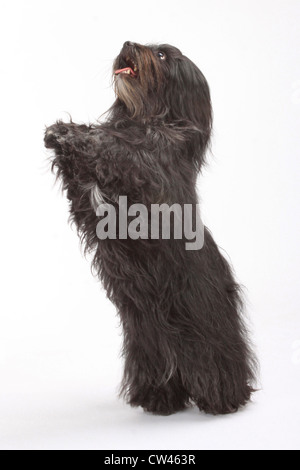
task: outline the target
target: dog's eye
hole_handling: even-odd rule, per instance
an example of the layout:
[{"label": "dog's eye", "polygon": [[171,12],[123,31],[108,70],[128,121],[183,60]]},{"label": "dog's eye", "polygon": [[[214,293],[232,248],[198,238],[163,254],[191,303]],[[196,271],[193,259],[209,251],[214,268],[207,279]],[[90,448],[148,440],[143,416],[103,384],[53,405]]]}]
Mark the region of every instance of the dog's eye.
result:
[{"label": "dog's eye", "polygon": [[159,51],[161,52],[158,52],[158,56],[161,60],[165,60],[166,56],[163,52]]}]

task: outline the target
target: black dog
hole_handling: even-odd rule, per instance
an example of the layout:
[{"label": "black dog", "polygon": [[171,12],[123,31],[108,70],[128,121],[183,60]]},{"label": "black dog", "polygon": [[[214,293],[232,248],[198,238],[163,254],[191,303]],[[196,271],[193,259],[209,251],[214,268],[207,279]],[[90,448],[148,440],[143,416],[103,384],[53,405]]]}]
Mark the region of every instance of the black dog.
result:
[{"label": "black dog", "polygon": [[99,221],[95,208],[101,202],[111,203],[118,210],[118,196],[127,196],[129,204],[141,203],[148,207],[152,204],[197,204],[196,183],[197,174],[202,167],[211,136],[212,112],[209,88],[205,78],[199,69],[177,49],[168,45],[148,47],[127,42],[114,64],[114,81],[117,98],[104,123],[90,126],[58,122],[46,130],[45,146],[55,151],[53,165],[62,181],[70,203],[70,211],[86,250],[94,252],[93,267],[104,285],[108,296],[117,307],[123,325],[125,369],[121,392],[132,406],[142,406],[146,411],[167,415],[178,411],[193,403],[206,413],[221,414],[235,412],[251,398],[255,376],[255,359],[251,351],[241,313],[242,306],[240,290],[233,277],[230,266],[220,253],[209,231],[205,228],[204,246],[201,250],[186,251],[185,240],[121,239],[99,239],[95,230]]}]

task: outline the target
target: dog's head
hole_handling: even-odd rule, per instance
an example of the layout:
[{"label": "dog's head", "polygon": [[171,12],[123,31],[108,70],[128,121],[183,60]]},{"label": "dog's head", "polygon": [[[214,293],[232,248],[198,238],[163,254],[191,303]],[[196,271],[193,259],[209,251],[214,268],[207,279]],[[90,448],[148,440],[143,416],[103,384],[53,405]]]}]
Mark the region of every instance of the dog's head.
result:
[{"label": "dog's head", "polygon": [[181,53],[179,49],[169,45],[155,45],[145,46],[130,42],[126,42],[114,63],[113,70],[115,91],[118,98],[116,104],[125,107],[130,117],[140,120],[163,117],[166,122],[187,122],[209,136],[211,129],[212,114],[209,87],[203,74],[193,62]]}]

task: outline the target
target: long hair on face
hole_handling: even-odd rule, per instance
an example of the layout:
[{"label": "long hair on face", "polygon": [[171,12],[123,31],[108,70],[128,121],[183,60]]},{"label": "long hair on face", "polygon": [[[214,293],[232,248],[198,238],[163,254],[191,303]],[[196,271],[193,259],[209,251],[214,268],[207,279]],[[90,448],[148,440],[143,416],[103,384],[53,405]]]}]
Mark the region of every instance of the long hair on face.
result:
[{"label": "long hair on face", "polygon": [[[171,136],[173,128],[175,140],[183,136],[190,135],[189,142],[189,152],[198,170],[204,162],[204,156],[210,141],[212,126],[212,110],[209,86],[203,74],[198,67],[177,48],[166,44],[158,46],[146,46],[135,44],[125,46],[115,61],[113,67],[114,88],[117,98],[115,102],[108,112],[108,125],[120,121],[120,126],[125,125],[131,120],[138,124],[158,120],[163,120],[166,130]],[[125,69],[127,73],[115,73]],[[134,75],[128,72],[128,67],[133,71]],[[176,131],[180,126],[180,132]]]}]

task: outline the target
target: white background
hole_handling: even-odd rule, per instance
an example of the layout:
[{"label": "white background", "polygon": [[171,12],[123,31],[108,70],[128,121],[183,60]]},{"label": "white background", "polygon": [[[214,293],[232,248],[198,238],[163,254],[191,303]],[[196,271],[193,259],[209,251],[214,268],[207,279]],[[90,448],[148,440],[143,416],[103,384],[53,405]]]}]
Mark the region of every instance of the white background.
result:
[{"label": "white background", "polygon": [[[0,334],[0,448],[8,449],[300,449],[300,310],[299,208],[300,160],[299,141],[300,109],[300,4],[299,0],[268,0],[126,1],[0,0],[0,33],[1,231],[1,263],[2,281]],[[112,104],[114,97],[110,84],[112,62],[125,40],[147,43],[169,43],[175,45],[199,65],[210,83],[215,116],[215,127],[211,163],[199,181],[204,221],[211,229],[219,245],[229,253],[239,279],[247,288],[248,308],[261,365],[261,391],[255,395],[254,403],[238,414],[224,417],[205,416],[194,409],[169,417],[156,417],[131,408],[116,398],[123,366],[119,356],[121,337],[115,310],[90,272],[89,263],[81,256],[77,236],[68,225],[67,204],[48,169],[47,153],[43,147],[43,128],[59,118],[68,119],[68,111],[75,121],[94,121]]]}]

